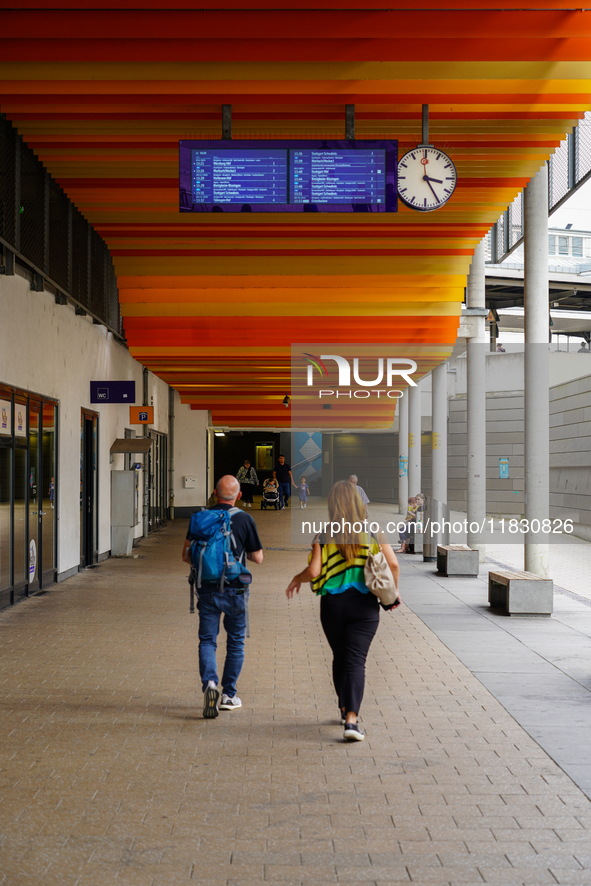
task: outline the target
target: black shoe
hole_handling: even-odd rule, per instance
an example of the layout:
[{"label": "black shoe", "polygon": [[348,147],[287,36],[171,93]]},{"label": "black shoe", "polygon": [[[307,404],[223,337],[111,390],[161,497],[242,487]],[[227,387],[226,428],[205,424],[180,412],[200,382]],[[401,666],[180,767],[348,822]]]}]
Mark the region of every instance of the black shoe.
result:
[{"label": "black shoe", "polygon": [[210,719],[217,718],[219,713],[218,704],[219,694],[220,694],[215,684],[210,681],[204,693],[204,702],[203,717],[206,719]]},{"label": "black shoe", "polygon": [[357,723],[346,723],[344,730],[344,739],[348,741],[362,741],[365,737],[363,732]]}]

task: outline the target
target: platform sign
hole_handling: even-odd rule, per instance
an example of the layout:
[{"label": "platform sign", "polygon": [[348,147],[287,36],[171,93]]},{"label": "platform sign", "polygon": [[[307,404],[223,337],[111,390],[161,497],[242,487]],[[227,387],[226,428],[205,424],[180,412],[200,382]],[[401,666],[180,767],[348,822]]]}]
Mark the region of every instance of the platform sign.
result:
[{"label": "platform sign", "polygon": [[404,478],[408,476],[408,457],[399,456],[399,478]]},{"label": "platform sign", "polygon": [[499,460],[499,479],[509,479],[509,457],[500,457]]},{"label": "platform sign", "polygon": [[154,424],[154,406],[130,406],[130,424]]},{"label": "platform sign", "polygon": [[90,403],[126,403],[131,404],[135,403],[135,381],[90,381]]}]

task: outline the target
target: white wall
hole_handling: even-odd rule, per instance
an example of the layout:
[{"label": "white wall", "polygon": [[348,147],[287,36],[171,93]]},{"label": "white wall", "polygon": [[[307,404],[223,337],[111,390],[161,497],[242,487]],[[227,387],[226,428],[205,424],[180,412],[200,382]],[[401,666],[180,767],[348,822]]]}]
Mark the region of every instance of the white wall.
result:
[{"label": "white wall", "polygon": [[[143,368],[130,354],[126,347],[102,326],[95,325],[89,317],[76,316],[71,305],[56,305],[53,294],[32,292],[23,271],[14,276],[0,276],[0,381],[59,401],[58,448],[58,573],[65,573],[78,566],[80,559],[80,421],[82,408],[87,408],[99,414],[99,450],[98,545],[99,555],[111,551],[110,522],[111,469],[123,469],[123,455],[110,456],[110,447],[115,439],[123,437],[126,428],[135,427],[137,437],[143,435],[143,427],[130,425],[128,404],[90,404],[90,380],[134,380],[136,384],[136,404],[143,402]],[[205,474],[206,449],[203,413],[181,407],[179,397],[178,426],[181,448],[177,473]],[[149,372],[148,377],[148,402],[154,405],[154,430],[168,434],[168,385]],[[139,520],[135,530],[136,538],[142,535],[140,494]],[[196,442],[189,452],[189,440]],[[140,470],[140,491],[144,474]]]},{"label": "white wall", "polygon": [[[524,352],[486,353],[486,392],[520,391],[524,390]],[[591,373],[591,354],[584,354],[549,351],[549,372],[550,386],[558,385]],[[467,362],[465,354],[455,360],[456,374],[456,386],[455,391],[456,395],[466,394],[466,368]],[[482,346],[488,349],[488,343]],[[535,348],[543,345],[534,345]]]},{"label": "white wall", "polygon": [[[192,410],[189,405],[181,405],[179,394],[175,392],[174,418],[174,503],[175,509],[195,507],[205,505],[207,500],[207,484],[206,455],[208,444],[208,412],[203,410]],[[193,489],[184,488],[184,476],[195,476],[197,486]]]}]

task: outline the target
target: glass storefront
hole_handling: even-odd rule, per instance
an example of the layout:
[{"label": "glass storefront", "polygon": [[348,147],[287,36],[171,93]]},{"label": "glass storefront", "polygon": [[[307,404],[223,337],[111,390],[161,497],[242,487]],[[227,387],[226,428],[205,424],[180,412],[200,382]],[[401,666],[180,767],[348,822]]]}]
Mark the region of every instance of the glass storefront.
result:
[{"label": "glass storefront", "polygon": [[56,573],[56,512],[57,492],[56,461],[56,432],[57,404],[42,397],[6,386],[0,386],[0,609],[55,582]]}]

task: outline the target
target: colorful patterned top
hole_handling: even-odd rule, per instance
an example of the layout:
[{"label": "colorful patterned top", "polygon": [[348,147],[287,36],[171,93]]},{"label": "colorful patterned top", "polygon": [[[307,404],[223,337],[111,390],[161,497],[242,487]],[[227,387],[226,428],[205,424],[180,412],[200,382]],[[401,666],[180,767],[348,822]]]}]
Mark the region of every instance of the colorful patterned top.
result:
[{"label": "colorful patterned top", "polygon": [[239,482],[254,485],[258,485],[258,478],[257,474],[255,470],[251,465],[248,470],[243,466],[239,469],[237,475],[236,475]]},{"label": "colorful patterned top", "polygon": [[[320,540],[322,556],[322,566],[320,575],[311,582],[311,587],[315,594],[321,596],[327,594],[339,594],[350,588],[354,588],[365,594],[370,593],[364,581],[364,569],[367,558],[367,542],[362,543],[362,553],[352,561],[346,561],[342,556],[333,542],[324,543]],[[376,540],[372,538],[371,552],[376,555],[380,549]],[[308,563],[312,560],[312,554],[310,554]]]}]

